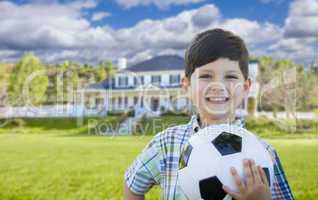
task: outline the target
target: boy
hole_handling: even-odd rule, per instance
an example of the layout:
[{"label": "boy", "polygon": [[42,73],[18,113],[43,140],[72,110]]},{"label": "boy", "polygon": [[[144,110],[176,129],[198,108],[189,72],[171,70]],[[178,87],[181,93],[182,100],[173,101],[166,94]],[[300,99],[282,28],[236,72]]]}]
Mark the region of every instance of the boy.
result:
[{"label": "boy", "polygon": [[[242,39],[230,32],[220,29],[214,29],[203,32],[197,35],[186,50],[185,57],[185,76],[182,80],[182,86],[192,103],[196,111],[188,124],[172,127],[167,129],[156,135],[125,173],[125,199],[144,199],[144,195],[154,184],[159,184],[162,191],[162,199],[168,200],[177,199],[187,199],[177,185],[177,175],[180,153],[190,136],[205,126],[215,124],[228,123],[241,124],[240,120],[235,120],[235,110],[241,103],[248,93],[251,83],[248,77],[248,52]],[[230,191],[225,185],[223,188],[231,197],[238,200],[249,199],[265,200],[270,199],[293,199],[288,183],[285,176],[277,154],[269,145],[263,142],[271,155],[274,162],[274,169],[275,177],[272,190],[269,189],[264,172],[253,160],[246,160],[243,162],[246,179],[244,182],[233,167],[230,172],[240,192],[236,193]]]}]

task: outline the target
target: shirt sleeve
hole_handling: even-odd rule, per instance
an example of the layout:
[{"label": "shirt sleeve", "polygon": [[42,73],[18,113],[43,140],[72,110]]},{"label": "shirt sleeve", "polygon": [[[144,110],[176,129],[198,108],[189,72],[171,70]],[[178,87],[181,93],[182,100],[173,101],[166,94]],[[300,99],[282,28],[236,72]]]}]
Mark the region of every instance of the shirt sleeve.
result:
[{"label": "shirt sleeve", "polygon": [[134,193],[138,195],[142,195],[149,191],[154,184],[159,184],[160,178],[160,158],[161,154],[156,147],[156,143],[155,140],[152,140],[137,157],[133,162],[131,166],[126,170],[125,175],[125,181],[128,188]]},{"label": "shirt sleeve", "polygon": [[292,200],[294,199],[290,188],[286,177],[281,163],[278,155],[275,149],[269,145],[267,143],[267,149],[269,152],[273,160],[274,166],[274,175],[273,186],[271,190],[273,200]]}]

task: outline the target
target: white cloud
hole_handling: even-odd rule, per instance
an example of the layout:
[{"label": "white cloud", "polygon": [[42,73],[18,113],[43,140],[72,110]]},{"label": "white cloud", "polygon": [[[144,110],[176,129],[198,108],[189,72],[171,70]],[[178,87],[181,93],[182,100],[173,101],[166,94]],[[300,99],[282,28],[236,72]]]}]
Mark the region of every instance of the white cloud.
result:
[{"label": "white cloud", "polygon": [[19,50],[46,49],[56,49],[89,48],[114,44],[113,43],[112,38],[107,31],[99,27],[95,28],[91,26],[89,21],[84,18],[81,13],[78,6],[73,7],[68,5],[54,4],[45,5],[43,4],[29,4],[19,6],[15,4],[7,2],[0,2],[0,27],[0,48],[11,48]]},{"label": "white cloud", "polygon": [[152,4],[156,6],[161,9],[164,9],[172,5],[183,5],[197,3],[205,1],[206,0],[116,0],[117,3],[122,6],[126,9],[139,6],[147,6]]},{"label": "white cloud", "polygon": [[280,27],[276,25],[267,22],[263,23],[260,23],[256,21],[252,21],[245,19],[235,18],[237,19],[228,19],[224,21],[224,22],[220,24],[221,27],[232,31],[244,39],[246,43],[251,44],[249,45],[254,45],[276,41],[281,37],[282,33]]},{"label": "white cloud", "polygon": [[93,14],[91,18],[92,21],[97,21],[101,20],[106,17],[110,16],[110,13],[106,12],[97,12]]},{"label": "white cloud", "polygon": [[295,1],[291,3],[289,10],[289,14],[285,21],[285,35],[288,37],[310,37],[314,36],[318,37],[318,0],[295,0]]},{"label": "white cloud", "polygon": [[[115,60],[120,57],[127,57],[131,64],[160,54],[177,54],[183,56],[184,50],[195,35],[205,30],[215,28],[224,28],[230,30],[239,35],[246,41],[250,54],[257,55],[268,55],[280,58],[290,58],[299,61],[314,59],[314,52],[318,52],[318,38],[307,34],[305,38],[289,38],[285,36],[288,29],[288,23],[283,27],[267,22],[262,23],[241,18],[225,18],[215,5],[209,4],[196,9],[183,11],[174,16],[159,20],[144,19],[133,26],[116,30],[109,26],[99,27],[94,27],[83,13],[83,9],[87,9],[96,6],[92,1],[80,1],[83,3],[60,4],[55,2],[47,4],[39,3],[19,5],[9,2],[0,2],[0,59],[4,61],[19,58],[24,51],[34,51],[45,62],[61,62],[67,59],[79,62],[86,62],[97,63],[103,60]],[[288,18],[304,15],[292,4]],[[91,20],[101,18],[101,13],[99,17],[92,15]]]},{"label": "white cloud", "polygon": [[193,24],[198,27],[200,28],[208,26],[215,20],[219,17],[220,17],[220,12],[218,8],[213,5],[206,5],[208,6],[204,6],[198,9],[192,17],[191,19]]},{"label": "white cloud", "polygon": [[74,8],[79,9],[91,9],[96,7],[97,6],[97,2],[93,0],[79,0],[77,1],[71,2],[70,5],[71,6]]},{"label": "white cloud", "polygon": [[296,60],[301,63],[309,63],[313,60],[317,60],[318,44],[318,0],[294,0],[290,5],[289,9],[288,16],[285,20],[283,29],[284,35],[278,43],[271,46],[271,49],[273,49],[280,54],[282,54],[284,57]]}]

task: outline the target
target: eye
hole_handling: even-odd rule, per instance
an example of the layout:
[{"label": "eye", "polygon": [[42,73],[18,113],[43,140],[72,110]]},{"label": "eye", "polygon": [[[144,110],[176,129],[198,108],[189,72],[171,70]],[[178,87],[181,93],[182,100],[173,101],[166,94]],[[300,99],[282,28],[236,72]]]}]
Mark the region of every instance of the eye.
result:
[{"label": "eye", "polygon": [[204,79],[211,78],[211,75],[209,74],[202,74],[198,76],[200,77],[198,78]]},{"label": "eye", "polygon": [[237,79],[239,78],[235,75],[228,75],[227,74],[226,79]]}]

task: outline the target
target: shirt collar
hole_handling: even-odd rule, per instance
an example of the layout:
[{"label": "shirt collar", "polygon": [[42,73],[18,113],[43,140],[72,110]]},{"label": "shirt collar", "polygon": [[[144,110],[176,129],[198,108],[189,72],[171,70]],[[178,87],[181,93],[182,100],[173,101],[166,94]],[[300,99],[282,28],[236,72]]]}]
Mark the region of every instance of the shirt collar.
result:
[{"label": "shirt collar", "polygon": [[[191,118],[189,124],[191,126],[193,133],[195,133],[199,131],[201,129],[200,124],[200,116],[197,114],[193,114]],[[237,118],[233,123],[233,125],[235,125],[243,128],[245,127],[245,123],[243,118]]]}]

